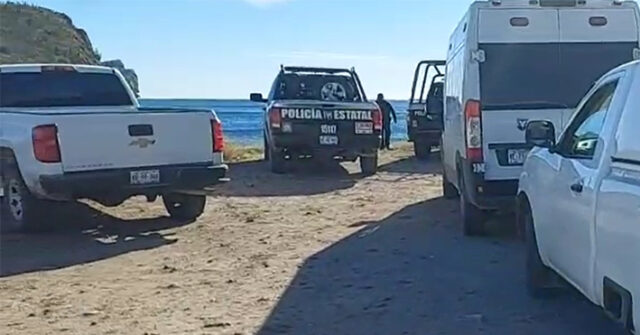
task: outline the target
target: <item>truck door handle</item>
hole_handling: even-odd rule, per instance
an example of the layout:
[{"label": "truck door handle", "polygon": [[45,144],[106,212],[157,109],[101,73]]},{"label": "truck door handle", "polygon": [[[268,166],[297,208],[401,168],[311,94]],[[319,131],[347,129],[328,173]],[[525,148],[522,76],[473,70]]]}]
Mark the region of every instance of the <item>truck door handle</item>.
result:
[{"label": "truck door handle", "polygon": [[582,193],[584,188],[582,182],[579,182],[572,184],[570,187],[571,190],[576,193]]}]

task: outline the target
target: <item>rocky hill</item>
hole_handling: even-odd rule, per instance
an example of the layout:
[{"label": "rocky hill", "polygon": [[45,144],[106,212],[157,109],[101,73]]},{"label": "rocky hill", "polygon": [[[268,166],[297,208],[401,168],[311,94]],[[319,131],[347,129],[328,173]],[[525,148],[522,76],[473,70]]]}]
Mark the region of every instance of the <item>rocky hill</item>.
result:
[{"label": "rocky hill", "polygon": [[[21,63],[61,63],[90,64],[94,65],[101,64],[101,56],[97,49],[93,46],[89,37],[83,29],[76,27],[70,17],[65,14],[41,7],[26,4],[9,2],[0,2],[0,64]],[[104,62],[104,65],[118,68],[123,74],[134,91],[138,94],[138,77],[132,69],[127,69],[120,60]]]}]

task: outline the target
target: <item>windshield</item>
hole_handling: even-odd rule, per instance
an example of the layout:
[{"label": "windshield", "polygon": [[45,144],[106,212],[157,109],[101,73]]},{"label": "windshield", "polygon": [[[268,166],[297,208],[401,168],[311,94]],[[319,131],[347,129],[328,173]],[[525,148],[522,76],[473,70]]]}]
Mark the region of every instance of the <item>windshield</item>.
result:
[{"label": "windshield", "polygon": [[479,47],[486,52],[486,61],[480,65],[481,86],[481,97],[484,109],[492,110],[511,109],[532,109],[575,108],[584,95],[599,77],[617,66],[632,60],[633,50],[638,44],[632,43],[577,43],[555,44],[533,44],[484,44]]},{"label": "windshield", "polygon": [[361,97],[354,79],[350,76],[344,75],[302,74],[295,74],[282,74],[277,80],[274,86],[274,98],[280,100],[318,100],[334,102],[347,102],[362,101]]},{"label": "windshield", "polygon": [[132,105],[131,98],[118,77],[114,74],[96,73],[82,73],[70,71],[51,71],[53,72],[30,73],[0,73],[0,107],[61,107],[84,106],[117,106]]}]

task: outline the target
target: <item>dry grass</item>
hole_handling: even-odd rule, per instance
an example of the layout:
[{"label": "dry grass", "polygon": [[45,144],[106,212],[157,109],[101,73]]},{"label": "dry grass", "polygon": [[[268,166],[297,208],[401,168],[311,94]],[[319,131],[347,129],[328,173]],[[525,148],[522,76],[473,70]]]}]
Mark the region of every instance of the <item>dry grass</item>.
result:
[{"label": "dry grass", "polygon": [[230,162],[235,162],[250,161],[262,159],[263,155],[263,148],[254,147],[242,146],[227,142],[225,144],[224,155],[225,161]]}]

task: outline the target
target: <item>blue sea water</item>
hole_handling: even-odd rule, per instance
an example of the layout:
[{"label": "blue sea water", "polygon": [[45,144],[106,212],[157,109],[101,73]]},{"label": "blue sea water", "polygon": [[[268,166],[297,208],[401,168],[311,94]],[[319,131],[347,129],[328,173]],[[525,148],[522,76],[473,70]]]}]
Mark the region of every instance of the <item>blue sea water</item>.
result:
[{"label": "blue sea water", "polygon": [[[263,137],[262,132],[263,127],[262,122],[263,105],[246,100],[225,100],[203,99],[139,99],[140,105],[144,107],[173,108],[197,108],[214,109],[223,123],[223,127],[226,139],[230,142],[245,145],[261,145]],[[397,113],[398,121],[396,124],[392,124],[392,140],[397,141],[406,140],[407,136],[406,131],[406,113],[408,101],[390,101]]]}]

